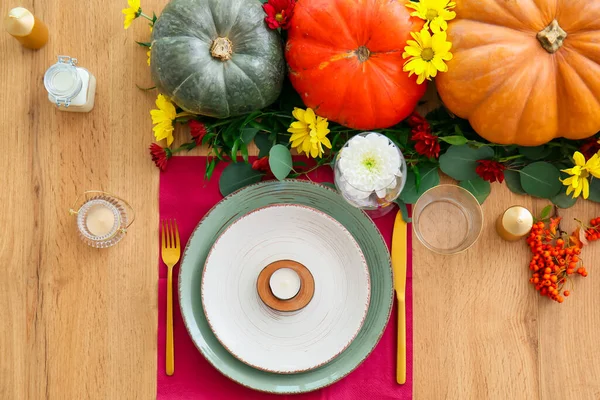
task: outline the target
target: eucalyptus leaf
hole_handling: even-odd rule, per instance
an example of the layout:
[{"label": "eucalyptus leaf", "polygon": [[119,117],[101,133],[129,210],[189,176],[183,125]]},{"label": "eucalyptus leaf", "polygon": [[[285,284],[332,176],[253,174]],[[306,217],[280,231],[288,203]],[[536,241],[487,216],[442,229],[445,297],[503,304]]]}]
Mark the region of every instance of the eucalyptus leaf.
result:
[{"label": "eucalyptus leaf", "polygon": [[467,144],[468,140],[468,139],[463,136],[448,136],[442,137],[444,136],[439,136],[438,138],[439,140],[447,143],[453,145],[457,145],[459,146]]},{"label": "eucalyptus leaf", "polygon": [[259,150],[258,158],[262,158],[268,155],[271,148],[273,144],[269,137],[269,133],[259,132],[254,138],[254,142]]},{"label": "eucalyptus leaf", "polygon": [[270,168],[274,175],[278,180],[283,180],[289,175],[293,168],[293,163],[291,154],[289,149],[283,145],[277,144],[270,149],[269,156],[269,164]]},{"label": "eucalyptus leaf", "polygon": [[484,180],[480,177],[474,179],[466,181],[460,181],[459,185],[473,194],[479,203],[482,205],[489,195],[491,191],[491,186],[489,182]]},{"label": "eucalyptus leaf", "polygon": [[528,165],[521,170],[520,173],[521,184],[523,188],[528,194],[533,196],[547,199],[551,199],[559,193],[563,185],[560,181],[560,172],[556,167],[549,163],[540,161]]},{"label": "eucalyptus leaf", "polygon": [[406,203],[399,199],[398,199],[394,202],[397,204],[399,208],[399,212],[400,212],[405,223],[410,223],[413,221],[412,220],[409,216],[409,215]]},{"label": "eucalyptus leaf", "polygon": [[492,158],[494,156],[494,152],[492,148],[488,146],[484,146],[479,148],[474,148],[467,145],[457,146],[452,145],[446,153],[440,156],[440,169],[446,174],[459,181],[466,181],[478,178],[478,176],[475,170],[477,165],[477,160],[488,159]]},{"label": "eucalyptus leaf", "polygon": [[591,182],[590,183],[590,193],[588,199],[594,202],[600,203],[600,179],[596,178],[592,178]]},{"label": "eucalyptus leaf", "polygon": [[531,147],[519,147],[519,153],[529,159],[535,161],[543,159],[549,155],[553,151],[549,146],[545,146],[541,146]]},{"label": "eucalyptus leaf", "polygon": [[565,209],[573,207],[576,203],[577,202],[577,198],[573,198],[572,195],[567,195],[565,190],[556,196],[551,199],[552,203],[556,205],[556,206],[560,208]]},{"label": "eucalyptus leaf", "polygon": [[224,196],[226,196],[246,186],[259,182],[262,178],[263,174],[257,171],[253,170],[251,165],[247,163],[230,163],[222,172],[219,182],[220,193]]},{"label": "eucalyptus leaf", "polygon": [[520,171],[510,170],[504,171],[504,176],[507,187],[514,193],[522,195],[526,195],[527,194],[523,188],[521,184],[520,175]]},{"label": "eucalyptus leaf", "polygon": [[407,204],[414,204],[423,193],[429,189],[439,184],[440,180],[437,165],[425,164],[420,166],[419,170],[420,176],[420,183],[417,189],[416,176],[413,171],[408,171],[406,178],[406,183],[399,198],[401,201]]}]

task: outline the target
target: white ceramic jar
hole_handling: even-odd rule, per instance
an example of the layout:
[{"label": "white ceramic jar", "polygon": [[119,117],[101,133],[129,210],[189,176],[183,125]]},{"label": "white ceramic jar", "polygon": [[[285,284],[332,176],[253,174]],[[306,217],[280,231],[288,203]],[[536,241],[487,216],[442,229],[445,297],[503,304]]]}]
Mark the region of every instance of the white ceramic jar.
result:
[{"label": "white ceramic jar", "polygon": [[86,68],[76,67],[77,59],[66,56],[58,56],[58,62],[50,67],[46,72],[44,76],[44,85],[48,93],[48,98],[50,102],[54,104],[62,111],[79,112],[88,112],[92,110],[94,106],[96,83],[96,79]]}]

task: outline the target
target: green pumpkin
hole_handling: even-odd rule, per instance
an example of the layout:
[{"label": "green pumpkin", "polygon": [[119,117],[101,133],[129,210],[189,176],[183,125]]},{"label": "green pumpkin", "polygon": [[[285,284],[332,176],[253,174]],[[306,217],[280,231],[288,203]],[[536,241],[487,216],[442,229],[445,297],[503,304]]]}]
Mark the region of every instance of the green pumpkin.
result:
[{"label": "green pumpkin", "polygon": [[152,78],[159,91],[170,97],[181,109],[192,113],[221,118],[239,115],[263,108],[274,102],[280,94],[284,77],[284,61],[281,39],[276,31],[268,29],[264,21],[265,14],[258,0],[172,0],[165,8],[155,24],[152,35],[151,64]]}]

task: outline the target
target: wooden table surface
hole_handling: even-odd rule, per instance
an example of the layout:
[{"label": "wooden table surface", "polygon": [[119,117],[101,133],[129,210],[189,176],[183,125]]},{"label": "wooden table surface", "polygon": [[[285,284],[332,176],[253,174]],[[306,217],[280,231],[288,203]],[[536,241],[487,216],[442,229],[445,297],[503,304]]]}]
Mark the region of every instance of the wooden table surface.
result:
[{"label": "wooden table surface", "polygon": [[[150,399],[156,397],[158,171],[151,162],[146,148],[153,140],[149,110],[153,107],[154,93],[143,93],[134,86],[151,86],[145,53],[134,41],[146,41],[150,34],[144,21],[136,21],[128,31],[123,30],[121,12],[127,1],[7,0],[0,4],[0,14],[5,15],[10,8],[21,5],[30,9],[50,27],[50,44],[36,52],[24,49],[6,33],[0,34],[0,118],[4,137],[0,167],[2,173],[0,267],[0,399],[14,400],[29,399]],[[486,218],[484,232],[477,244],[463,255],[445,257],[434,255],[414,240],[414,399],[600,399],[600,312],[598,308],[600,292],[600,244],[585,249],[583,256],[590,266],[588,279],[578,279],[572,295],[561,305],[539,297],[528,282],[528,251],[524,243],[509,244],[500,240],[493,230],[494,219],[507,207],[517,203],[539,211],[545,203],[510,193],[503,185],[493,184],[493,193],[483,206]],[[89,248],[78,239],[74,220],[67,211],[78,194],[92,188],[118,193],[134,205],[138,218],[121,244],[106,251]],[[43,74],[60,53],[73,56],[96,76],[98,84],[95,109],[89,114],[59,112],[48,102],[42,81]],[[572,217],[587,219],[600,215],[599,205],[582,201],[564,213],[566,227],[573,227]],[[144,11],[161,11],[165,0],[142,1]],[[443,222],[442,217],[429,228],[434,230]]]}]

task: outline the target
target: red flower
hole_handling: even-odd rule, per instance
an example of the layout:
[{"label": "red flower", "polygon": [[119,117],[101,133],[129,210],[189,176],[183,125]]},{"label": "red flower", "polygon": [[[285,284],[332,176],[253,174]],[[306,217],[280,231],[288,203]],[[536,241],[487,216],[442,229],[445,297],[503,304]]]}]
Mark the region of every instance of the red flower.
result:
[{"label": "red flower", "polygon": [[476,173],[483,179],[492,183],[497,181],[501,184],[504,180],[504,170],[507,168],[501,163],[496,161],[490,160],[477,160]]},{"label": "red flower", "polygon": [[274,177],[270,168],[269,162],[269,158],[270,157],[266,156],[259,159],[256,159],[252,164],[252,169],[253,169],[260,172],[264,172],[266,174],[263,178],[264,180],[273,179]]},{"label": "red flower", "polygon": [[263,9],[267,15],[265,21],[270,29],[278,29],[276,28],[288,29],[296,2],[296,0],[270,0],[265,4],[263,5]]},{"label": "red flower", "polygon": [[165,170],[167,165],[167,161],[172,155],[170,149],[161,147],[161,146],[155,143],[152,143],[149,148],[152,159],[156,165],[161,171]]},{"label": "red flower", "polygon": [[189,120],[188,124],[190,128],[190,132],[197,146],[199,146],[202,144],[202,140],[207,133],[208,131],[205,124],[202,123],[196,120]]},{"label": "red flower", "polygon": [[437,136],[432,135],[427,131],[417,131],[413,129],[413,135],[411,136],[411,140],[415,141],[415,149],[417,153],[425,156],[429,158],[439,158],[440,146]]},{"label": "red flower", "polygon": [[428,121],[417,112],[415,111],[407,118],[407,122],[412,129],[413,127],[414,132],[414,128],[418,128],[419,131],[429,131],[430,126],[429,125]]},{"label": "red flower", "polygon": [[582,145],[580,149],[580,151],[584,156],[586,160],[589,160],[592,156],[600,151],[600,139],[596,137],[592,137],[585,141]]}]

